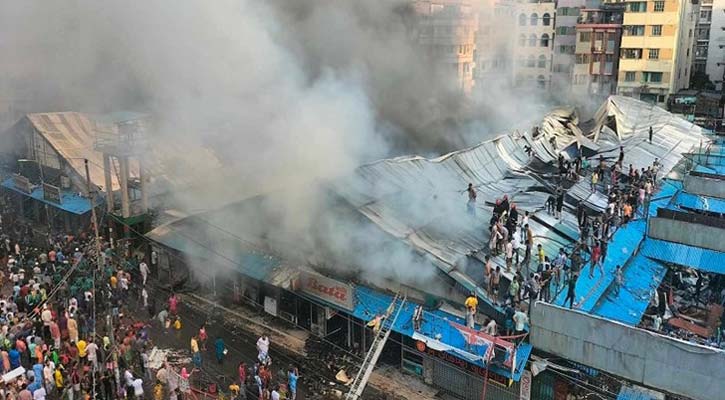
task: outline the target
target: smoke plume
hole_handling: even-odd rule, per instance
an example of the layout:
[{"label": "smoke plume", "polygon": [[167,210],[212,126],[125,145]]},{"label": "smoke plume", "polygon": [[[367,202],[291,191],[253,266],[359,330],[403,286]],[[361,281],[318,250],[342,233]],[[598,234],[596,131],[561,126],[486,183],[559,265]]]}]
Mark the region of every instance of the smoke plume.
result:
[{"label": "smoke plume", "polygon": [[[314,261],[325,251],[364,269],[376,264],[375,274],[404,275],[415,281],[426,275],[415,269],[419,259],[407,249],[394,248],[369,234],[370,227],[355,219],[336,221],[322,215],[333,204],[318,182],[346,174],[362,163],[404,153],[435,154],[485,139],[485,134],[519,108],[514,96],[491,98],[477,105],[453,88],[409,36],[410,13],[407,0],[356,1],[310,0],[194,0],[133,2],[80,0],[57,2],[27,0],[0,4],[0,48],[4,56],[0,68],[0,116],[5,124],[22,113],[60,111],[104,112],[131,110],[151,113],[156,122],[153,134],[161,147],[172,142],[189,164],[178,171],[191,170],[211,176],[233,176],[216,189],[184,193],[183,199],[198,209],[199,199],[228,196],[231,191],[248,194],[273,191],[272,200],[261,206],[272,221],[250,228],[249,219],[236,220],[254,236],[284,243],[297,242],[295,251]],[[211,148],[224,165],[223,170],[208,169],[201,148]],[[496,104],[498,108],[481,109],[480,104]]]}]

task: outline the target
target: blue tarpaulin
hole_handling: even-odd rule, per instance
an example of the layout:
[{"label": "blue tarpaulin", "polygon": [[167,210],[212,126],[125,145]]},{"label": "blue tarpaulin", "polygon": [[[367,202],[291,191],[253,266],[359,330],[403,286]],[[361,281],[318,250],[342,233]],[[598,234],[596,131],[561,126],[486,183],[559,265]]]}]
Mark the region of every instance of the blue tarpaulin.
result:
[{"label": "blue tarpaulin", "polygon": [[647,238],[642,247],[641,252],[644,255],[655,260],[672,263],[697,269],[703,271],[725,274],[725,253],[693,246],[656,239],[651,238]]},{"label": "blue tarpaulin", "polygon": [[31,193],[27,193],[16,188],[14,182],[14,178],[9,178],[2,182],[2,186],[6,188],[41,202],[68,212],[79,215],[83,215],[91,210],[90,203],[88,199],[79,195],[79,194],[67,191],[61,191],[61,202],[59,203],[49,201],[44,199],[44,192],[42,186],[39,186],[33,189]]}]

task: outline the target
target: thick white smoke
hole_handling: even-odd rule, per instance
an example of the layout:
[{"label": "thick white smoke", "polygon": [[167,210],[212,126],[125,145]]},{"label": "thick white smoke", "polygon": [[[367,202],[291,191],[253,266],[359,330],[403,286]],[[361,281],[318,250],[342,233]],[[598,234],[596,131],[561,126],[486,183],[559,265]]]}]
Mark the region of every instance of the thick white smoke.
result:
[{"label": "thick white smoke", "polygon": [[[305,0],[195,0],[126,2],[116,1],[72,0],[61,2],[31,0],[0,3],[0,98],[5,120],[19,113],[53,111],[109,112],[123,109],[150,112],[157,122],[156,140],[182,144],[187,165],[177,169],[215,176],[222,174],[235,176],[216,189],[185,193],[177,199],[198,206],[200,199],[228,196],[231,192],[257,193],[278,190],[270,207],[277,216],[276,223],[253,227],[252,237],[261,233],[280,242],[297,241],[300,252],[312,259],[325,251],[349,260],[350,264],[375,271],[375,275],[405,276],[417,280],[424,277],[408,250],[379,251],[385,247],[380,238],[364,243],[369,230],[354,221],[332,221],[320,213],[332,205],[326,195],[318,192],[316,182],[345,174],[358,165],[378,158],[414,152],[436,153],[482,140],[487,120],[469,123],[476,115],[494,118],[501,114],[495,109],[481,113],[456,91],[417,47],[407,28],[409,19],[406,0],[359,1]],[[198,148],[210,146],[224,163],[225,172],[207,168]],[[517,107],[514,100],[502,96],[488,103],[505,107],[506,115]]]}]

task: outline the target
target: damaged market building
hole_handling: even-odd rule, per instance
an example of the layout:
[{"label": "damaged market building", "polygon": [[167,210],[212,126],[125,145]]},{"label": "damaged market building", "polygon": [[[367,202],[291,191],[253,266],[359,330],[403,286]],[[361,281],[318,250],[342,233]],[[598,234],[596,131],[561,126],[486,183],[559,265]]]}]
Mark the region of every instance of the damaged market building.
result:
[{"label": "damaged market building", "polygon": [[[662,365],[713,383],[707,387],[668,382],[645,374],[634,374],[621,363],[605,362],[621,355],[615,343],[590,342],[592,336],[610,340],[621,335],[637,339],[643,331],[639,326],[668,269],[667,264],[647,256],[642,249],[652,232],[648,222],[670,203],[673,182],[681,181],[692,166],[690,156],[710,140],[700,128],[665,111],[633,99],[615,96],[609,98],[591,121],[580,123],[572,109],[550,113],[533,132],[512,132],[472,147],[431,159],[415,156],[383,160],[359,167],[353,174],[331,181],[314,183],[315,205],[305,217],[314,223],[289,227],[285,192],[258,196],[162,225],[147,235],[160,255],[159,274],[173,286],[198,282],[229,302],[249,303],[353,351],[365,352],[373,336],[367,324],[392,306],[400,310],[381,362],[396,366],[456,398],[478,400],[485,389],[489,399],[517,399],[525,395],[538,399],[563,398],[571,391],[571,370],[600,370],[633,383],[696,399],[708,399],[722,387],[721,369],[702,369],[690,364],[678,364],[678,359],[656,359]],[[570,161],[580,156],[596,159],[615,160],[621,145],[633,168],[645,168],[656,162],[660,165],[656,194],[640,216],[614,233],[602,275],[592,279],[585,273],[578,277],[574,309],[563,307],[565,292],[555,292],[550,303],[531,303],[531,325],[526,327],[530,339],[509,348],[494,341],[470,341],[476,335],[460,327],[465,324],[463,302],[472,291],[480,299],[477,329],[491,317],[503,326],[506,310],[500,298],[487,292],[483,274],[487,255],[502,269],[501,292],[505,293],[514,275],[505,269],[505,259],[489,251],[491,210],[505,196],[522,214],[528,210],[535,243],[550,255],[574,249],[580,240],[576,212],[578,208],[593,216],[607,209],[607,195],[591,189],[586,177],[561,184],[555,164],[560,155]],[[562,217],[555,218],[543,209],[552,192],[563,186],[565,193]],[[622,266],[627,289],[614,294],[612,272],[617,264]],[[474,216],[466,210],[466,187],[471,182],[478,193]],[[681,349],[692,344],[675,344],[671,338],[651,332],[660,346]],[[709,347],[706,363],[725,362],[722,351]],[[620,384],[612,390],[630,393],[636,386]],[[393,299],[401,292],[408,296],[405,305]],[[421,321],[413,321],[418,305],[423,309]],[[596,343],[597,359],[587,349],[589,343]],[[648,358],[633,346],[631,357]],[[488,349],[495,349],[496,357],[489,357]],[[532,344],[539,355],[532,359]]]}]

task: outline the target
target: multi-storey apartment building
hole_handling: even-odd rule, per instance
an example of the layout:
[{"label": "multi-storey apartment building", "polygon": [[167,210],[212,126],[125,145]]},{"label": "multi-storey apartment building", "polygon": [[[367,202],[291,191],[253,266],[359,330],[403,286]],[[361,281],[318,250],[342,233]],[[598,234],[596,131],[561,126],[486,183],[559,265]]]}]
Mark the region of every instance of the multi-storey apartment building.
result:
[{"label": "multi-storey apartment building", "polygon": [[706,73],[706,65],[708,57],[708,51],[711,28],[712,10],[713,0],[701,0],[699,15],[697,19],[697,24],[694,36],[694,54],[692,72]]},{"label": "multi-storey apartment building", "polygon": [[669,95],[689,86],[689,82],[693,56],[692,52],[696,22],[699,15],[699,7],[698,0],[656,0],[652,1],[625,1],[626,8],[624,13],[617,92],[620,94],[634,97],[664,106]]},{"label": "multi-storey apartment building", "polygon": [[478,20],[479,24],[476,36],[476,45],[474,58],[476,65],[474,72],[474,77],[476,84],[485,90],[493,85],[500,87],[507,87],[511,85],[512,78],[511,71],[513,66],[514,38],[515,31],[510,28],[515,24],[517,4],[514,0],[482,0],[478,5]]},{"label": "multi-storey apartment building", "polygon": [[515,87],[537,87],[541,89],[551,89],[551,67],[553,51],[554,29],[556,6],[554,1],[540,0],[538,1],[522,2],[517,5],[516,28],[515,32],[513,75]]},{"label": "multi-storey apartment building", "polygon": [[470,93],[474,85],[473,71],[475,66],[474,59],[474,52],[476,44],[475,36],[478,25],[477,16],[469,0],[415,0],[412,5],[415,15],[415,26],[418,43],[431,58],[447,74],[449,70],[451,81],[465,93]]},{"label": "multi-storey apartment building", "polygon": [[619,58],[619,47],[621,38],[624,4],[604,3],[597,8],[587,9],[582,9],[576,29],[576,45],[575,49],[576,57],[572,78],[572,94],[580,98],[595,97],[605,97],[616,92]]},{"label": "multi-storey apartment building", "polygon": [[586,0],[559,0],[557,4],[554,45],[553,50],[552,79],[552,88],[556,90],[560,93],[567,93],[570,88],[572,75],[575,62],[576,32],[576,26],[582,10],[588,1]]},{"label": "multi-storey apartment building", "polygon": [[715,84],[716,90],[721,91],[723,88],[723,81],[725,77],[725,0],[705,0],[709,3],[709,7],[706,7],[707,2],[703,1],[700,16],[701,21],[707,18],[710,22],[709,27],[709,36],[707,44],[707,57],[705,63],[705,71],[711,82]]}]

